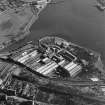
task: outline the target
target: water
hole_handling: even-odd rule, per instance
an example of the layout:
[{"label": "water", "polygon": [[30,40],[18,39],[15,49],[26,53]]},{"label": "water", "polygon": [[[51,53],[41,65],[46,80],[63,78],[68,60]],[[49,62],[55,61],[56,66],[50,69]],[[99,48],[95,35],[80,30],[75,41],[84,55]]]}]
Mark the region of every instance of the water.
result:
[{"label": "water", "polygon": [[51,5],[50,5],[44,10],[40,16],[39,20],[32,26],[32,39],[34,36],[35,40],[38,36],[38,38],[46,34],[48,35],[48,33],[52,33],[65,34],[60,36],[62,36],[62,37],[80,45],[85,47],[90,48],[102,54],[102,58],[105,59],[105,22],[105,11],[102,12],[98,10],[95,6],[96,2],[95,0],[65,0],[65,2],[61,4]]},{"label": "water", "polygon": [[41,37],[46,35],[57,34],[61,34],[59,36],[64,38],[75,43],[80,45],[94,50],[100,53],[101,53],[103,59],[105,60],[105,22],[105,11],[101,12],[95,7],[96,1],[94,0],[65,0],[65,2],[61,4],[52,5],[48,5],[46,9],[40,14],[39,18],[36,23],[32,26],[30,36],[20,43],[18,44],[21,44],[27,41],[28,40],[35,40]]}]

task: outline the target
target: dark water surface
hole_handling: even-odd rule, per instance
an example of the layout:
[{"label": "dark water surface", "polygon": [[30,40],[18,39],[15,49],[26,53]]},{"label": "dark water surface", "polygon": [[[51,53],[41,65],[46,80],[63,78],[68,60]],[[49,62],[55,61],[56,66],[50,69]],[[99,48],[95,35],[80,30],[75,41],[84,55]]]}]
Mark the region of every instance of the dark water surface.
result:
[{"label": "dark water surface", "polygon": [[[33,40],[37,40],[36,39],[46,35],[51,35],[52,33],[57,34],[63,34],[58,36],[60,36],[70,41],[80,45],[94,50],[100,53],[101,53],[103,59],[105,60],[105,11],[103,12],[101,12],[96,8],[93,6],[97,3],[96,2],[95,0],[65,0],[65,2],[60,4],[55,4],[57,5],[52,4],[48,5],[46,9],[41,13],[39,18],[35,24],[34,23],[31,29],[31,33],[29,37],[25,39],[25,41],[33,39]],[[22,41],[21,43],[23,43]]]},{"label": "dark water surface", "polygon": [[32,35],[29,37],[36,38],[49,33],[54,33],[65,34],[60,36],[62,36],[62,37],[80,45],[85,47],[90,48],[102,54],[103,59],[105,59],[105,11],[103,12],[101,12],[96,8],[93,6],[97,3],[96,2],[95,0],[65,0],[65,2],[61,4],[52,5],[48,5],[48,6],[41,14],[38,21],[32,26]]}]

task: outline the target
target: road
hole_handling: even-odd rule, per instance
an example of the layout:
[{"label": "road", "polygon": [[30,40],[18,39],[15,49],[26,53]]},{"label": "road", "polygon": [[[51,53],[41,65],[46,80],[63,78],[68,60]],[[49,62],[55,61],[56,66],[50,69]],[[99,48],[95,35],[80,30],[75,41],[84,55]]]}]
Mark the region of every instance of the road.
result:
[{"label": "road", "polygon": [[61,34],[57,36],[59,36],[65,39],[85,47],[89,48],[98,52],[102,55],[102,59],[104,59],[104,65],[105,63],[105,41],[105,11],[101,12],[95,7],[93,6],[97,3],[96,2],[95,0],[65,0],[65,2],[64,3],[56,4],[49,4],[45,10],[40,14],[39,18],[36,22],[32,27],[31,30],[31,34],[23,40],[18,43],[14,44],[13,46],[8,48],[10,50],[15,48],[21,45],[30,40],[38,41],[36,40],[46,35],[54,35]]}]

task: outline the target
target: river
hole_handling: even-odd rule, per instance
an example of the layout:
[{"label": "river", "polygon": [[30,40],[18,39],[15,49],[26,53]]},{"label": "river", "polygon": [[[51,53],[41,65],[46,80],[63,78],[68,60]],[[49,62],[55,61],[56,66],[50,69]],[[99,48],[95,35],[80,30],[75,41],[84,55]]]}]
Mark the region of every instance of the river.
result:
[{"label": "river", "polygon": [[39,18],[33,26],[32,26],[30,35],[21,42],[22,43],[29,40],[34,40],[38,39],[43,36],[48,35],[55,35],[59,34],[59,36],[72,42],[78,44],[87,48],[89,48],[98,52],[102,55],[102,58],[105,62],[105,11],[102,12],[98,10],[95,6],[96,2],[95,0],[64,0],[64,2],[63,3],[55,4],[49,4],[46,9],[43,10],[39,17]]},{"label": "river", "polygon": [[105,11],[102,12],[98,10],[95,6],[96,2],[95,0],[65,0],[65,2],[64,3],[48,5],[48,6],[41,14],[38,21],[33,25],[31,29],[32,31],[32,38],[34,37],[36,40],[36,37],[40,37],[43,35],[51,35],[53,32],[56,36],[56,34],[61,34],[60,36],[72,42],[76,43],[80,45],[94,50],[100,53],[101,53],[103,59],[105,60]]}]

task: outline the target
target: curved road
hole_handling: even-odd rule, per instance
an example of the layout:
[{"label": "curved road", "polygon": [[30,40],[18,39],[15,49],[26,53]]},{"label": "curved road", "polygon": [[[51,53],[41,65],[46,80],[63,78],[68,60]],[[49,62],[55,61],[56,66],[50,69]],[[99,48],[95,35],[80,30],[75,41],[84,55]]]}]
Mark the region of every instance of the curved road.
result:
[{"label": "curved road", "polygon": [[[95,7],[94,7],[96,3],[96,0],[64,0],[64,3],[54,4],[49,4],[45,10],[40,14],[39,18],[36,22],[32,27],[31,30],[31,34],[23,40],[18,43],[18,46],[17,43],[12,47],[13,49],[21,45],[29,40],[34,40],[36,41],[37,39],[46,35],[50,35],[54,33],[57,34],[64,34],[59,36],[64,38],[75,43],[85,47],[89,48],[98,52],[102,54],[102,58],[104,59],[104,64],[105,62],[105,41],[105,11],[102,12],[100,11]],[[57,1],[56,0],[53,0],[53,1]],[[61,0],[57,0],[58,1],[60,1]]]}]

